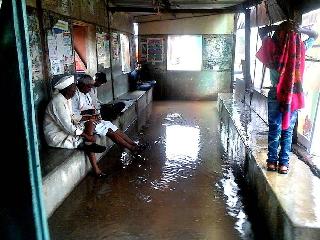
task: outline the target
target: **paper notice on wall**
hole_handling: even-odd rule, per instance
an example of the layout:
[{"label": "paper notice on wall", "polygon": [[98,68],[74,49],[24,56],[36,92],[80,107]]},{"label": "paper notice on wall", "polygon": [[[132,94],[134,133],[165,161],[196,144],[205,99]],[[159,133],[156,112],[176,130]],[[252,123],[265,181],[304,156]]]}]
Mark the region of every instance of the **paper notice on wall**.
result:
[{"label": "paper notice on wall", "polygon": [[107,38],[107,34],[105,33],[97,33],[96,36],[97,47],[98,63],[100,65],[104,67],[102,68],[109,68],[110,66],[110,61],[109,46],[109,42]]},{"label": "paper notice on wall", "polygon": [[57,44],[55,38],[55,36],[51,34],[48,34],[47,40],[49,53],[49,58],[52,59],[57,59]]},{"label": "paper notice on wall", "polygon": [[51,72],[53,75],[57,75],[65,73],[64,72],[64,67],[63,63],[59,60],[50,60],[51,68]]},{"label": "paper notice on wall", "polygon": [[73,62],[73,51],[71,38],[71,34],[69,32],[65,32],[63,35],[63,50],[62,50],[64,58],[65,64],[72,64]]}]

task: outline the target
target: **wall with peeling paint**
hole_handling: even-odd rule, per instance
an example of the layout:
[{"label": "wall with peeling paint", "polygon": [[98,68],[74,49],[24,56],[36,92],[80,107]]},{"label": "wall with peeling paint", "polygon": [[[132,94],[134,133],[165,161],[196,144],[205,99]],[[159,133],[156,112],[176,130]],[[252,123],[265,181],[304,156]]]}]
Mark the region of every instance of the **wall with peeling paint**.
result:
[{"label": "wall with peeling paint", "polygon": [[[156,99],[191,100],[209,100],[216,99],[218,92],[230,92],[231,88],[232,70],[232,64],[234,44],[233,30],[234,28],[234,15],[230,14],[224,15],[217,15],[201,17],[189,18],[177,20],[154,21],[150,22],[139,23],[139,55],[141,58],[141,42],[146,42],[148,38],[163,38],[164,55],[163,62],[149,62],[148,64],[153,73],[153,77],[157,82],[154,93]],[[202,54],[203,59],[201,71],[167,71],[167,39],[168,35],[202,35],[203,41],[203,47]],[[214,60],[215,67],[209,67],[204,60],[206,52],[205,45],[206,38],[209,42],[218,38],[217,44],[222,41],[228,44],[219,44],[223,49],[218,49],[223,53],[220,58]],[[221,67],[226,64],[225,59],[230,63],[228,67]],[[210,51],[214,50],[213,46]]]}]

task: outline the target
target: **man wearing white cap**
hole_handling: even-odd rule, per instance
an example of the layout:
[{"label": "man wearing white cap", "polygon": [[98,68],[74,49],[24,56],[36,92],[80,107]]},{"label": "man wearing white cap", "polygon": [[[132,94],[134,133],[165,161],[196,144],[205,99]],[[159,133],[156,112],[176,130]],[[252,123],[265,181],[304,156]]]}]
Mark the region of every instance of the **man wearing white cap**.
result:
[{"label": "man wearing white cap", "polygon": [[118,129],[118,127],[113,124],[109,121],[102,120],[97,110],[94,105],[91,97],[90,92],[95,82],[91,76],[86,74],[79,77],[77,84],[78,89],[72,99],[73,108],[74,116],[75,121],[81,122],[86,121],[88,117],[96,116],[95,127],[95,132],[99,135],[103,136],[107,136],[113,141],[117,144],[130,150],[133,152],[139,151],[139,146],[124,133]]},{"label": "man wearing white cap", "polygon": [[74,95],[76,91],[76,86],[74,82],[74,76],[65,76],[56,83],[54,87],[58,92],[49,103],[45,112],[43,128],[44,128],[44,133],[47,144],[52,147],[84,150],[87,155],[88,155],[90,162],[97,177],[103,177],[105,174],[101,172],[101,171],[97,165],[95,152],[103,152],[106,148],[95,143],[95,138],[93,134],[94,127],[93,123],[90,119],[84,124],[76,124],[73,119],[73,116],[71,99]]}]

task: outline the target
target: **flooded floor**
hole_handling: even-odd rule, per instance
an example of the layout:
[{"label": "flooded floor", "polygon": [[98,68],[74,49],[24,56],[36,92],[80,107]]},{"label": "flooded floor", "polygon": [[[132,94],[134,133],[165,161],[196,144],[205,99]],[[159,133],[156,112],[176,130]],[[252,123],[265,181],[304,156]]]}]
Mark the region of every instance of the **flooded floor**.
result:
[{"label": "flooded floor", "polygon": [[148,240],[177,239],[189,240],[198,239],[219,240],[252,239],[251,227],[243,208],[237,184],[227,162],[223,160],[223,152],[220,141],[218,116],[216,102],[154,102],[150,119],[142,130],[134,136],[135,140],[148,145],[139,158],[134,158],[128,153],[117,147],[113,147],[100,163],[101,168],[111,176],[106,179],[96,179],[89,175],[76,188],[49,220],[51,239],[65,240],[82,239],[144,239]]}]

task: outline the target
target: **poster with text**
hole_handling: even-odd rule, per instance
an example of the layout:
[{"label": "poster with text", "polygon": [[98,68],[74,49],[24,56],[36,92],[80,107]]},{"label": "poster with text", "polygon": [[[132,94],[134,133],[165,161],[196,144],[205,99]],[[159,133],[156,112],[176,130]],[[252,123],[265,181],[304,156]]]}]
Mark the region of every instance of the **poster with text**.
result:
[{"label": "poster with text", "polygon": [[148,38],[147,41],[147,61],[150,62],[163,62],[163,39],[161,38]]}]

